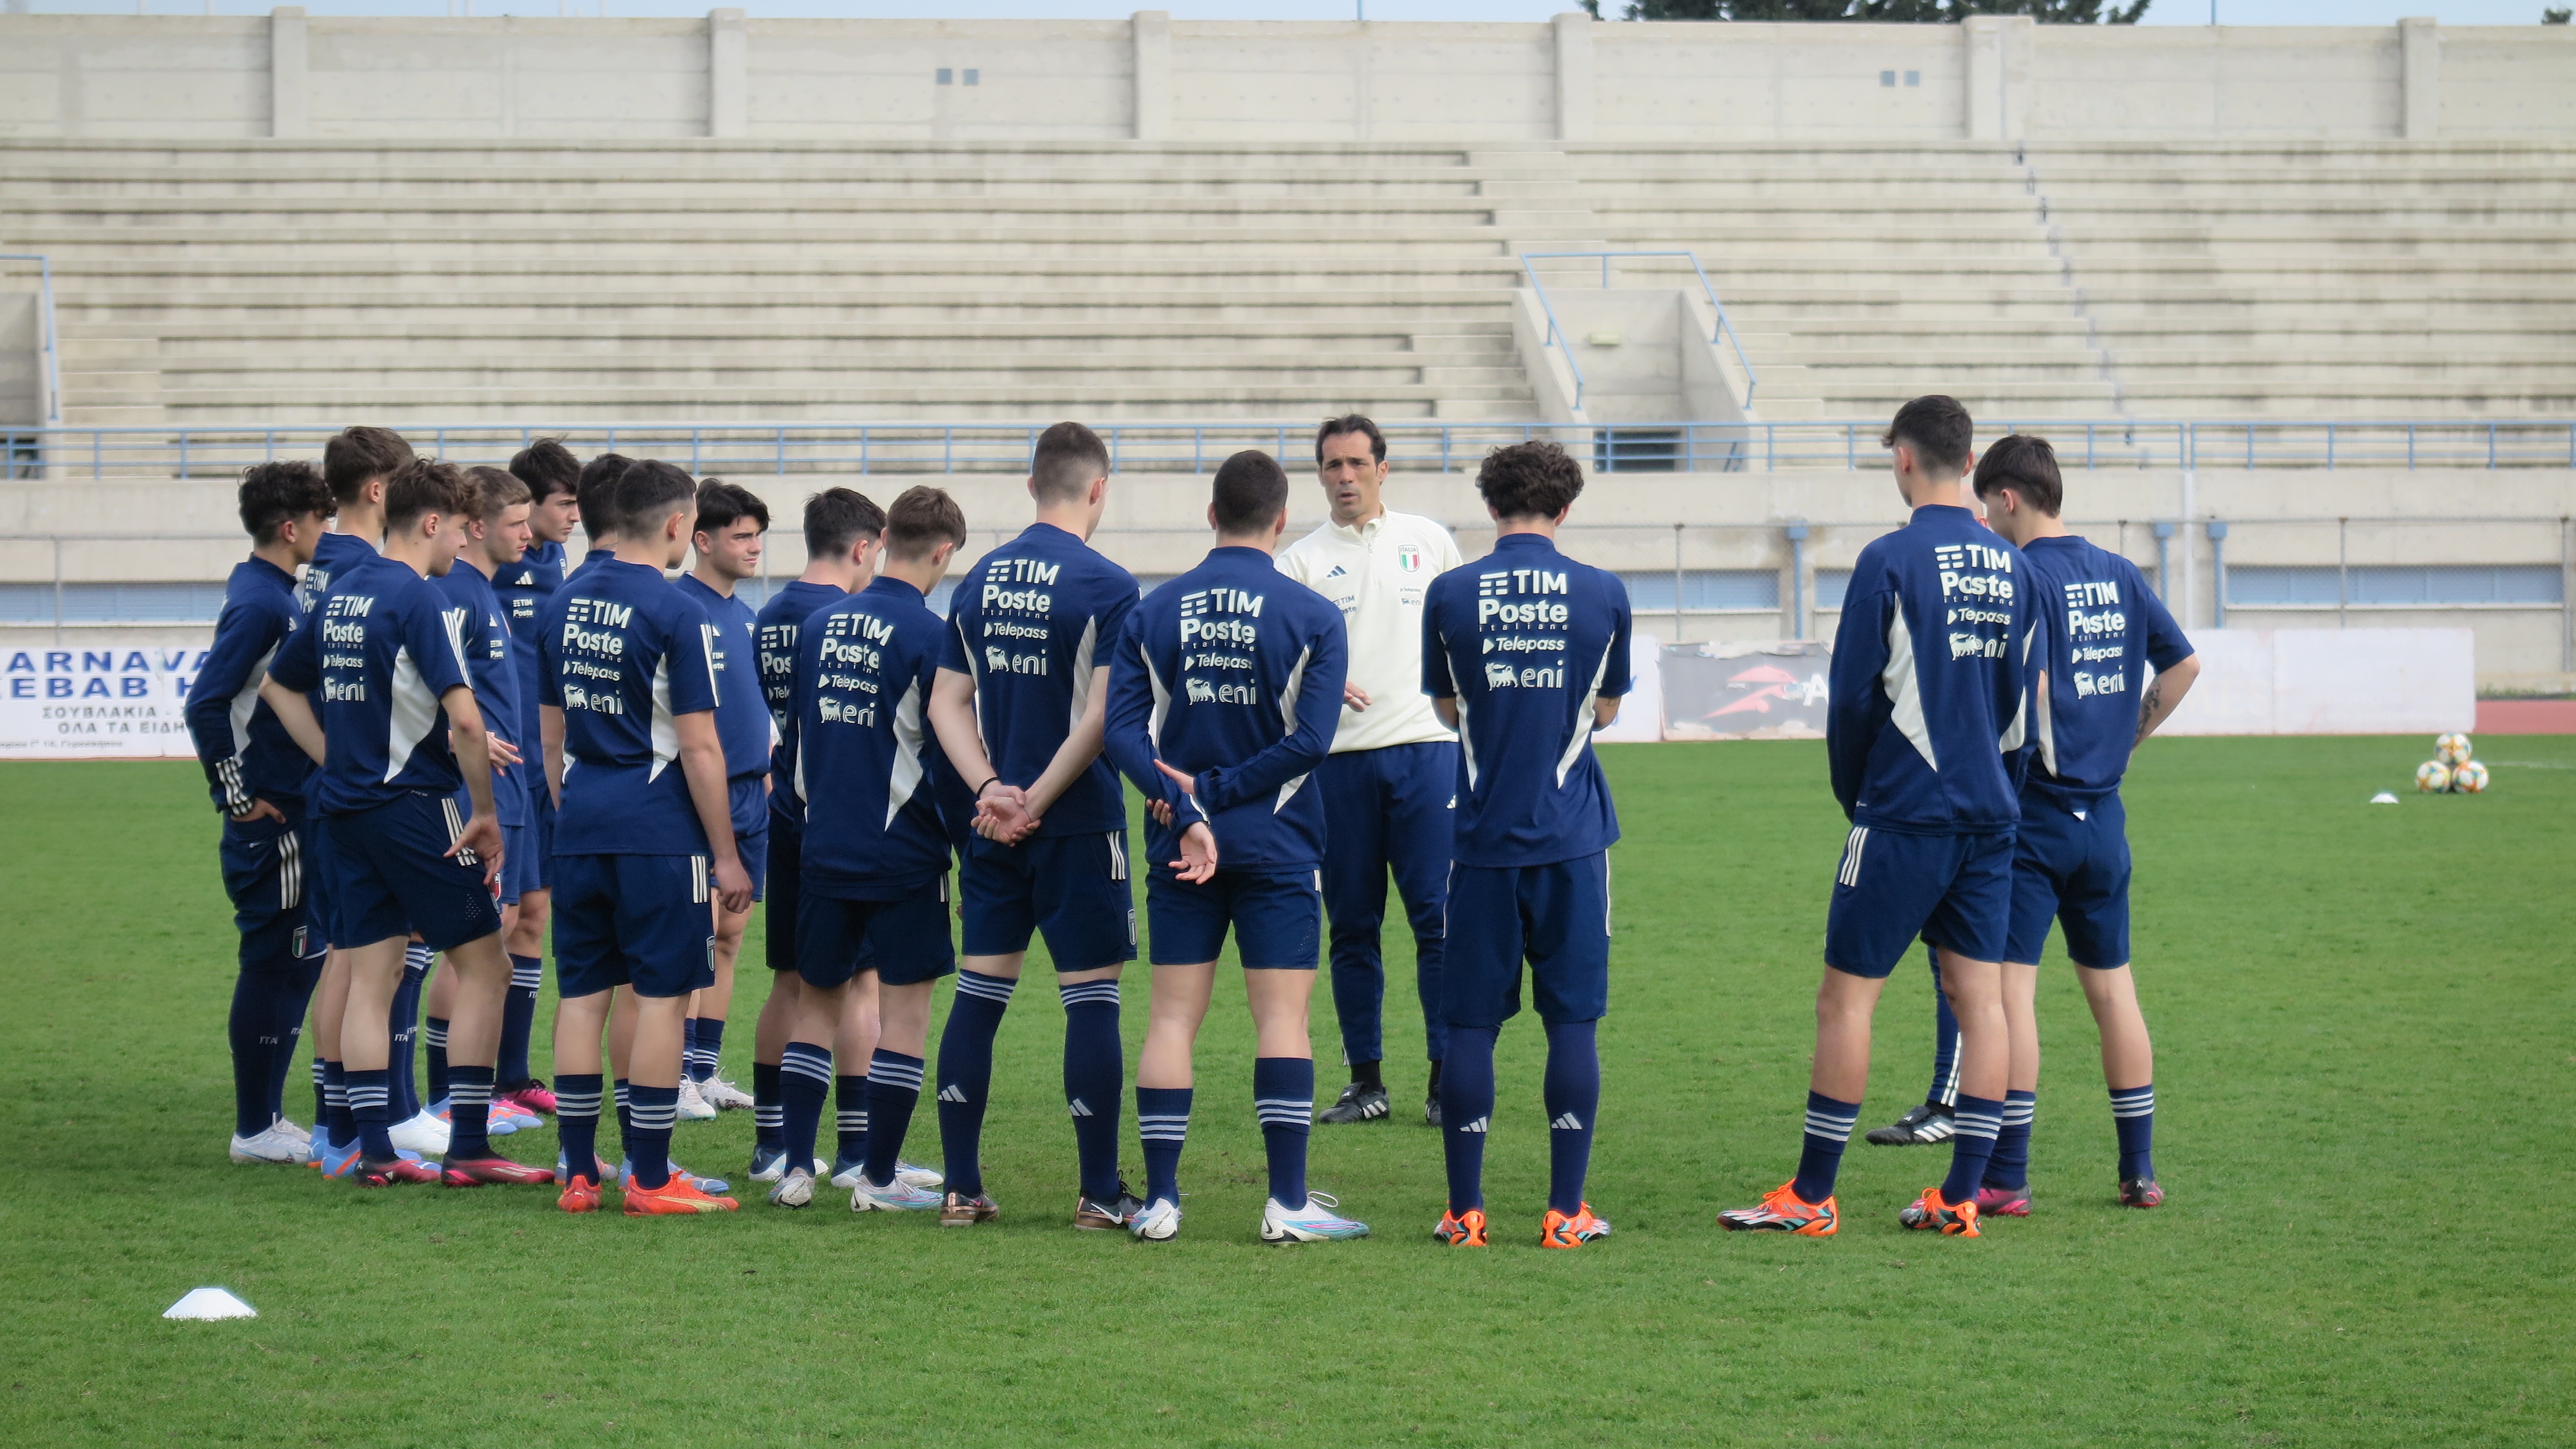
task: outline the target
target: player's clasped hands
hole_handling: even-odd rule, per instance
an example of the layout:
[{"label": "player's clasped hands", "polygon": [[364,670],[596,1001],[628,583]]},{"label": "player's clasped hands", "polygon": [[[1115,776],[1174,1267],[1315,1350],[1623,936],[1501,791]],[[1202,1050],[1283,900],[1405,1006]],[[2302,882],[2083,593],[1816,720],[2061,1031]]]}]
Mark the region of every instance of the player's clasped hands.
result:
[{"label": "player's clasped hands", "polygon": [[977,812],[971,826],[979,836],[1005,845],[1017,845],[1036,830],[1043,822],[1028,810],[1025,791],[1020,787],[994,782],[987,785],[977,798]]}]

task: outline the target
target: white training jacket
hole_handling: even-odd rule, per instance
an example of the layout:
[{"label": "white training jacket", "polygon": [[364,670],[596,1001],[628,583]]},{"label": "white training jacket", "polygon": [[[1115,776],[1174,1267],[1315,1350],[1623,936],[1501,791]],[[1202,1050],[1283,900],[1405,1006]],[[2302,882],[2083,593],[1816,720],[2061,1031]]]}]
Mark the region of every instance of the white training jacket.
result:
[{"label": "white training jacket", "polygon": [[1365,691],[1373,702],[1364,713],[1343,708],[1331,751],[1337,753],[1456,739],[1440,722],[1423,690],[1421,657],[1424,599],[1431,580],[1464,562],[1450,531],[1430,518],[1389,510],[1355,529],[1327,522],[1278,553],[1277,568],[1324,596],[1343,612],[1349,647],[1348,680]]}]

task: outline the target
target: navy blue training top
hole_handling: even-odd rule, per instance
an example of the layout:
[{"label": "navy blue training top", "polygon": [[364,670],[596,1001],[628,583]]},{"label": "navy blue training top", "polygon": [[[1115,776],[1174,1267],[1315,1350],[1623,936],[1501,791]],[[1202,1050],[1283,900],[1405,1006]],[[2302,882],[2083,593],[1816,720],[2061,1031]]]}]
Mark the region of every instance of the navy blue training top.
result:
[{"label": "navy blue training top", "polygon": [[[941,666],[973,677],[977,725],[993,767],[1003,781],[1026,787],[1044,773],[1088,705],[1095,668],[1104,667],[1139,599],[1135,578],[1067,530],[1038,522],[976,563],[955,595]],[[1126,803],[1114,769],[1104,755],[1094,760],[1045,813],[1037,836],[1123,831]]]},{"label": "navy blue training top", "polygon": [[2034,758],[2024,789],[2074,801],[2098,798],[2117,790],[2135,744],[2147,666],[2162,672],[2194,654],[2193,647],[2132,562],[2074,535],[2035,538],[2023,548],[2045,633],[2049,688],[2035,703]]},{"label": "navy blue training top", "polygon": [[326,758],[310,792],[315,814],[342,815],[365,811],[413,792],[453,795],[463,780],[448,740],[449,721],[440,700],[449,688],[470,687],[460,641],[447,622],[445,597],[409,565],[379,556],[338,572],[312,614],[281,649],[270,673],[283,687],[321,698],[318,714],[326,739]]},{"label": "navy blue training top", "polygon": [[945,627],[918,588],[898,578],[881,575],[866,588],[810,616],[802,626],[794,705],[799,736],[794,771],[795,793],[805,804],[801,889],[843,899],[900,899],[946,873],[951,842],[937,802],[926,710]]},{"label": "navy blue training top", "polygon": [[729,778],[737,780],[765,775],[770,769],[772,729],[755,650],[756,615],[749,605],[736,596],[720,594],[693,575],[685,574],[674,585],[698,603],[714,632],[710,635],[718,696],[717,721]]},{"label": "navy blue training top", "polygon": [[554,595],[544,614],[542,701],[563,711],[563,783],[554,847],[558,854],[696,855],[711,849],[680,763],[676,717],[717,708],[708,626],[702,611],[655,568],[603,556],[575,572]]},{"label": "navy blue training top", "polygon": [[542,658],[538,640],[544,606],[563,580],[565,555],[561,541],[550,541],[530,547],[516,564],[499,569],[490,583],[504,610],[512,636],[520,716],[509,739],[522,746],[530,772],[532,797],[542,780],[542,763],[539,757]]},{"label": "navy blue training top", "polygon": [[2019,818],[2016,755],[2025,742],[2028,704],[2043,659],[2029,567],[2020,553],[1962,506],[1925,504],[1905,527],[1870,542],[1859,554],[1844,600],[1831,663],[1827,742],[1833,790],[1853,824],[1915,834],[1981,833],[2012,828]]},{"label": "navy blue training top", "polygon": [[[1194,568],[1156,589],[1131,613],[1112,661],[1105,747],[1114,764],[1149,798],[1171,803],[1173,824],[1146,823],[1153,870],[1168,873],[1187,824],[1207,821],[1217,841],[1220,867],[1231,870],[1309,870],[1320,863],[1325,845],[1322,792],[1308,777],[1326,757],[1339,719],[1347,664],[1345,627],[1339,608],[1277,569],[1270,554],[1250,547],[1219,546]],[[1195,777],[1195,796],[1186,793],[1154,766],[1157,759]]]},{"label": "navy blue training top", "polygon": [[236,565],[229,578],[212,645],[190,683],[183,713],[217,808],[228,815],[242,814],[262,797],[287,808],[300,804],[315,766],[258,694],[277,653],[300,623],[295,578],[266,560],[254,557]]},{"label": "navy blue training top", "polygon": [[381,556],[374,546],[352,534],[328,532],[319,537],[314,558],[308,563],[296,588],[296,601],[300,613],[310,614],[319,600],[329,591],[335,578],[361,563]]},{"label": "navy blue training top", "polygon": [[789,582],[770,598],[757,615],[755,634],[757,663],[762,692],[773,723],[775,740],[771,751],[771,814],[793,823],[803,820],[803,804],[795,789],[796,742],[798,726],[795,703],[803,624],[814,614],[848,597],[847,592],[837,586],[799,580]]},{"label": "navy blue training top", "polygon": [[1563,556],[1543,534],[1515,533],[1499,536],[1492,554],[1442,574],[1429,588],[1424,608],[1423,691],[1457,701],[1461,747],[1453,859],[1471,867],[1518,867],[1582,858],[1605,850],[1620,834],[1612,797],[1591,745],[1595,700],[1626,696],[1631,683],[1631,612],[1625,588],[1614,575]]},{"label": "navy blue training top", "polygon": [[527,826],[533,822],[528,787],[529,765],[543,770],[539,740],[520,730],[519,671],[503,607],[479,568],[459,557],[446,574],[429,581],[444,599],[447,628],[458,638],[464,654],[472,690],[487,731],[521,750],[522,764],[493,766],[491,783],[496,819],[506,827]]}]

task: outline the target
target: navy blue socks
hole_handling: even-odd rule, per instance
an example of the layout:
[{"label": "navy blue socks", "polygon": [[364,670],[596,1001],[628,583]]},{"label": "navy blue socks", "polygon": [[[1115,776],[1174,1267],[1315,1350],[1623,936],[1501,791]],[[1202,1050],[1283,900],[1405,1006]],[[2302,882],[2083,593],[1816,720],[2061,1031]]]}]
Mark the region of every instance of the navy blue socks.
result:
[{"label": "navy blue socks", "polygon": [[[1118,1187],[1118,1134],[1124,1076],[1119,983],[1112,979],[1060,985],[1059,991],[1066,1013],[1064,1044],[1063,1086],[1075,1133],[1082,1193],[1095,1202],[1114,1203]],[[1303,1096],[1312,1099],[1312,1067],[1308,1061]],[[1296,1179],[1302,1185],[1302,1143]],[[1256,1096],[1268,1095],[1258,1090],[1260,1065],[1256,1062]],[[1274,1182],[1278,1148],[1272,1147]]]},{"label": "navy blue socks", "polygon": [[990,1087],[994,1041],[1018,982],[962,969],[956,974],[955,992],[941,1038],[937,1061],[938,1107],[947,1191],[973,1198],[984,1193],[980,1167],[980,1138]]},{"label": "navy blue socks", "polygon": [[1192,1088],[1150,1088],[1139,1086],[1136,1091],[1139,1131],[1147,1178],[1146,1199],[1149,1203],[1168,1200],[1178,1206],[1177,1168],[1184,1148],[1193,1095]]},{"label": "navy blue socks", "polygon": [[1971,1096],[1962,1092],[1955,1103],[1955,1129],[1952,1164],[1940,1190],[1943,1201],[1954,1205],[1972,1199],[1981,1186],[2002,1125],[2003,1102]]},{"label": "navy blue socks", "polygon": [[1840,1101],[1810,1090],[1807,1100],[1801,1158],[1792,1190],[1801,1202],[1820,1206],[1833,1195],[1841,1159],[1861,1108],[1859,1103]]},{"label": "navy blue socks", "polygon": [[494,1071],[491,1067],[456,1066],[446,1071],[450,1119],[450,1144],[446,1156],[451,1160],[491,1157],[493,1153],[488,1140],[488,1108],[494,1085]]},{"label": "navy blue socks", "polygon": [[793,1040],[785,1047],[780,1068],[782,1145],[787,1154],[786,1167],[811,1167],[824,1102],[833,1087],[831,1052],[825,1047]]},{"label": "navy blue socks", "polygon": [[757,1149],[762,1152],[783,1151],[783,1135],[781,1066],[755,1062],[753,1069],[754,1122]]},{"label": "navy blue socks", "polygon": [[267,1130],[278,1113],[271,1083],[281,1051],[281,999],[291,991],[292,975],[269,964],[244,966],[238,974],[227,1024],[227,1034],[233,1068],[236,1103],[236,1135],[249,1138]]},{"label": "navy blue socks", "polygon": [[365,1158],[377,1161],[391,1160],[397,1155],[388,1136],[392,1120],[389,1116],[390,1092],[389,1069],[347,1070],[344,1074],[353,1130]]},{"label": "navy blue socks", "polygon": [[1547,1024],[1548,1054],[1543,1083],[1544,1104],[1548,1115],[1551,1168],[1549,1207],[1570,1217],[1581,1209],[1599,1099],[1601,1078],[1594,1021]]},{"label": "navy blue socks", "polygon": [[501,1033],[496,1068],[496,1083],[512,1089],[533,1079],[529,1059],[534,1018],[542,983],[541,957],[511,954],[511,980],[504,1000]]},{"label": "navy blue socks", "polygon": [[726,1022],[716,1018],[699,1018],[691,1020],[692,1038],[684,1058],[684,1071],[692,1081],[703,1083],[717,1077]]},{"label": "navy blue socks", "polygon": [[596,1135],[603,1105],[603,1075],[595,1074],[559,1074],[555,1080],[558,1133],[568,1175],[595,1178],[597,1167]]},{"label": "navy blue socks", "polygon": [[1982,1179],[1982,1187],[2019,1191],[2027,1188],[2029,1145],[2035,1114],[2035,1091],[2008,1090],[2004,1104],[2001,1127]]},{"label": "navy blue socks", "polygon": [[836,1074],[833,1080],[836,1133],[836,1158],[852,1162],[864,1160],[870,1128],[867,1105],[867,1076],[863,1074]]},{"label": "navy blue socks", "polygon": [[392,1002],[388,1025],[389,1035],[390,1092],[388,1104],[391,1120],[398,1123],[418,1114],[422,1107],[417,1093],[415,1060],[422,988],[436,955],[423,944],[406,945],[402,975]]},{"label": "navy blue socks", "polygon": [[890,1186],[922,1085],[925,1063],[918,1057],[879,1048],[873,1053],[866,1081],[867,1111],[864,1157],[866,1181],[878,1187]]},{"label": "navy blue socks", "polygon": [[629,1087],[631,1184],[651,1192],[669,1185],[669,1144],[676,1119],[677,1085],[660,1087],[634,1084]]},{"label": "navy blue socks", "polygon": [[1936,1004],[1935,1056],[1931,1084],[1926,1093],[1926,1105],[1948,1109],[1954,1102],[1958,1092],[1957,1064],[1961,1038],[1960,1028],[1943,988],[1937,949],[1927,947]]},{"label": "navy blue socks", "polygon": [[2120,1158],[2119,1175],[2123,1181],[2140,1178],[2153,1180],[2152,1144],[2155,1103],[2152,1083],[2132,1088],[2112,1089],[2109,1094],[2117,1132]]},{"label": "navy blue socks", "polygon": [[1440,1088],[1450,1213],[1483,1207],[1481,1177],[1484,1149],[1495,1099],[1494,1053],[1499,1031],[1497,1027],[1450,1026]]},{"label": "navy blue socks", "polygon": [[325,1061],[320,1063],[323,1079],[322,1089],[326,1105],[324,1114],[329,1126],[329,1139],[335,1144],[345,1147],[356,1141],[356,1127],[347,1092],[347,1073],[344,1063],[339,1061]]},{"label": "navy blue socks", "polygon": [[421,1031],[424,1047],[428,1100],[433,1104],[449,1098],[449,1066],[447,1053],[448,1019],[424,1016]]},{"label": "navy blue socks", "polygon": [[1270,1199],[1292,1211],[1304,1208],[1307,1196],[1305,1177],[1308,1140],[1312,1126],[1314,1069],[1311,1058],[1255,1058],[1253,1080],[1256,1112],[1262,1128],[1267,1160]]}]

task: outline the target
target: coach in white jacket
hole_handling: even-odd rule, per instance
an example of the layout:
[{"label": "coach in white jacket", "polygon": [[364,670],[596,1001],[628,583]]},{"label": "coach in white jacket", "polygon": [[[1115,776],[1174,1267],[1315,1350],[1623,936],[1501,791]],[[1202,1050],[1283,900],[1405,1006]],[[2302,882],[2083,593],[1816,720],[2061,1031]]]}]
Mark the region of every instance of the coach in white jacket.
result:
[{"label": "coach in white jacket", "polygon": [[1331,936],[1331,986],[1351,1081],[1319,1120],[1330,1125],[1388,1117],[1390,1099],[1382,1076],[1385,973],[1380,943],[1390,868],[1416,938],[1416,989],[1424,1015],[1430,1078],[1424,1120],[1437,1127],[1444,1028],[1435,1028],[1459,760],[1456,736],[1439,721],[1420,685],[1424,598],[1431,580],[1464,562],[1450,532],[1430,518],[1389,511],[1380,500],[1388,470],[1384,435],[1369,418],[1352,414],[1322,423],[1315,447],[1331,519],[1278,554],[1277,568],[1317,591],[1343,611],[1350,650],[1345,705],[1330,753],[1320,773],[1329,836],[1322,875]]}]

